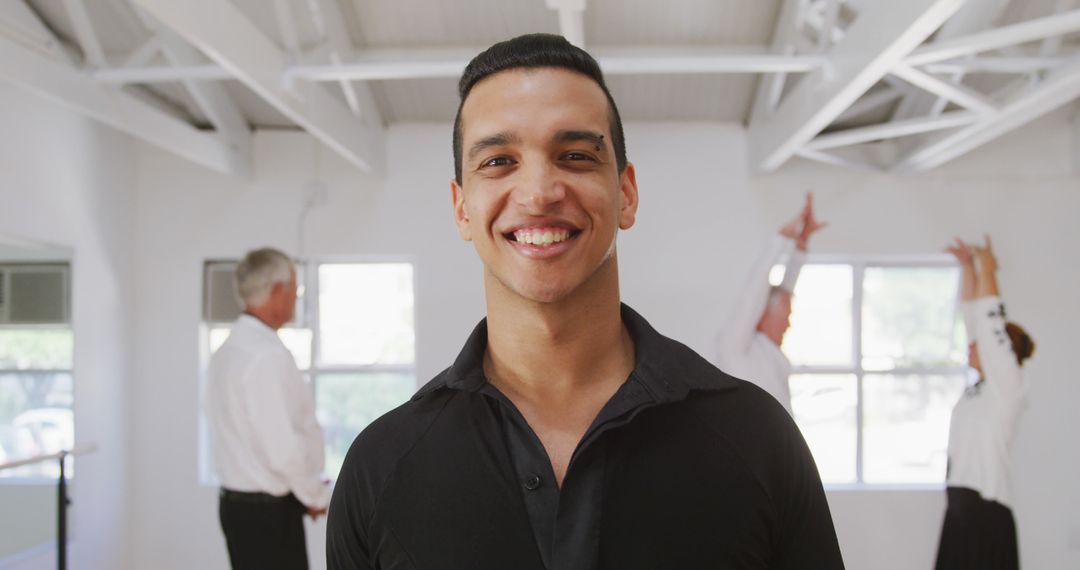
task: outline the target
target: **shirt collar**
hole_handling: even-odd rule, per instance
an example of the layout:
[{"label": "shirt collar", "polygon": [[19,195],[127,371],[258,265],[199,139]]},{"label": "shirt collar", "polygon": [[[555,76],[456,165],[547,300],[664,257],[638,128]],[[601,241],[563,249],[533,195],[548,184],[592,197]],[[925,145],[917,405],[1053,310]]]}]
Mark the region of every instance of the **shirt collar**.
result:
[{"label": "shirt collar", "polygon": [[237,319],[234,324],[234,328],[243,328],[265,337],[269,337],[278,338],[276,331],[262,320],[254,316],[247,313],[242,313]]},{"label": "shirt collar", "polygon": [[[660,334],[639,314],[627,305],[621,304],[621,317],[635,345],[635,367],[630,376],[639,381],[657,402],[672,402],[684,400],[692,390],[709,390],[714,391],[734,388],[738,385],[735,380],[721,372],[688,347]],[[417,399],[440,388],[446,388],[474,392],[480,390],[487,382],[483,369],[483,359],[487,345],[487,324],[485,318],[475,327],[455,361],[450,367],[421,389],[413,399]]]}]

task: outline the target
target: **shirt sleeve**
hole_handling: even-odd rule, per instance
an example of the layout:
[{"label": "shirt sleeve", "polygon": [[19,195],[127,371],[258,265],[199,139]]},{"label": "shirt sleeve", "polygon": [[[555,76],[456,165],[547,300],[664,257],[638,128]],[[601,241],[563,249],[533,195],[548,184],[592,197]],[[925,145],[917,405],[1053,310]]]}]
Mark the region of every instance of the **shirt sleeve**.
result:
[{"label": "shirt sleeve", "polygon": [[728,319],[722,326],[719,341],[719,354],[721,362],[733,355],[746,352],[750,347],[762,315],[767,305],[770,287],[768,278],[771,269],[784,255],[792,250],[794,241],[777,235],[760,254],[751,269],[742,291]]},{"label": "shirt sleeve", "polygon": [[327,517],[326,552],[328,570],[373,570],[377,567],[372,561],[368,529],[368,509],[364,506],[373,500],[368,496],[371,489],[357,464],[358,446],[354,443],[347,456],[334,488]]},{"label": "shirt sleeve", "polygon": [[329,501],[329,490],[321,477],[324,465],[322,433],[314,416],[314,398],[288,353],[267,355],[255,361],[248,370],[246,380],[252,383],[246,405],[255,427],[258,448],[272,470],[283,478],[301,503],[310,508],[325,508]]},{"label": "shirt sleeve", "polygon": [[793,292],[799,276],[807,258],[806,252],[798,249],[797,247],[793,248],[789,247],[789,251],[785,266],[784,276],[782,281],[780,287],[789,292]]},{"label": "shirt sleeve", "polygon": [[1021,368],[1013,351],[1011,341],[1006,331],[1006,322],[1004,306],[999,296],[980,297],[964,304],[963,309],[969,337],[975,343],[978,350],[985,385],[982,389],[1002,403],[1009,404],[1020,401],[1023,397],[1025,390]]},{"label": "shirt sleeve", "polygon": [[843,570],[844,565],[827,500],[814,459],[800,432],[793,426],[786,453],[790,462],[790,469],[786,470],[785,489],[778,507],[781,512],[777,564],[769,567],[779,570],[802,570],[812,568],[816,570]]}]

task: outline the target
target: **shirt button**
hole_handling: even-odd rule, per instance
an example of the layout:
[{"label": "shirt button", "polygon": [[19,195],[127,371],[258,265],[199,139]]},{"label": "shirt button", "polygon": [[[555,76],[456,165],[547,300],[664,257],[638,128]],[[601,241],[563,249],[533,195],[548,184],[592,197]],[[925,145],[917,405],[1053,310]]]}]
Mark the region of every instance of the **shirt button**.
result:
[{"label": "shirt button", "polygon": [[526,478],[524,482],[524,486],[526,490],[533,491],[537,489],[541,485],[541,480],[539,476],[535,474],[532,474]]}]

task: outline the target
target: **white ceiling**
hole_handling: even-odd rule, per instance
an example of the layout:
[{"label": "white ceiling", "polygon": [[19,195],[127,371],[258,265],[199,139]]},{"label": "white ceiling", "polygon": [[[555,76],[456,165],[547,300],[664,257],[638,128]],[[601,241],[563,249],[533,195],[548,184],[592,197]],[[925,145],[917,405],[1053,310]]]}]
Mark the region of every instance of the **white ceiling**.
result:
[{"label": "white ceiling", "polygon": [[[287,66],[313,65],[341,69],[366,57],[416,58],[419,49],[461,61],[492,43],[528,32],[561,33],[559,13],[549,6],[566,5],[564,0],[186,0],[195,10],[228,3],[238,11],[239,19],[266,39]],[[617,48],[632,48],[645,57],[677,51],[688,54],[721,48],[748,53],[815,56],[840,70],[851,62],[835,59],[843,52],[845,32],[857,27],[861,13],[888,10],[894,0],[802,0],[805,5],[817,6],[824,19],[835,1],[838,12],[834,42],[819,42],[808,17],[797,35],[776,35],[785,26],[780,17],[783,0],[578,0],[586,7],[581,17],[586,49],[601,54]],[[751,125],[755,102],[767,73],[609,73],[609,85],[626,121],[730,121]],[[176,22],[158,22],[150,8],[160,0],[5,0],[9,3],[24,3],[52,35],[68,48],[70,66],[87,75],[123,67],[130,55],[164,29],[172,34]],[[298,107],[282,108],[281,99],[267,98],[249,78],[184,81],[152,81],[123,87],[123,91],[181,122],[209,132],[215,128],[214,109],[208,110],[205,91],[198,100],[191,84],[214,83],[247,128],[308,128],[333,148],[338,141],[318,130],[318,120],[295,120]],[[420,73],[404,79],[378,79],[348,83],[362,101],[368,92],[379,120],[373,137],[388,123],[451,120],[457,105],[455,73]],[[864,69],[890,80],[859,86],[858,72],[845,79],[854,83],[828,105],[868,92],[884,98],[884,103],[854,116],[832,114],[809,135],[884,124],[901,119],[933,119],[937,113],[960,110],[955,104],[929,111],[937,96],[918,95],[919,90],[889,76],[889,68],[876,69],[869,54]],[[954,18],[970,18],[964,12],[999,15],[988,24],[993,28],[1057,14],[1080,16],[1080,0],[968,0]],[[973,73],[952,78],[953,83],[1006,106],[1013,96],[994,92],[1016,81],[1014,76]],[[1031,43],[988,56],[1074,55],[1080,47],[1080,36],[1074,31],[1059,41]],[[329,95],[328,105],[348,110],[346,93],[336,81],[314,84]],[[803,80],[827,84],[831,78],[795,73],[787,75],[781,107]],[[986,28],[946,23],[931,41],[942,41]],[[94,50],[79,22],[87,23],[105,59],[94,66]],[[203,49],[215,59],[200,54],[187,63],[216,68],[223,59]],[[161,52],[140,65],[158,69],[170,67]],[[928,14],[951,0],[903,0],[927,5]],[[903,138],[904,146],[914,149],[926,136]],[[339,44],[332,41],[335,24],[347,35]],[[205,49],[190,31],[174,33]],[[804,115],[819,123],[823,115],[810,108]],[[0,36],[17,28],[5,25],[0,11]],[[84,6],[86,20],[82,22],[72,4]],[[26,82],[43,90],[35,77]],[[905,95],[888,97],[894,88]],[[813,94],[800,93],[809,102]],[[913,96],[923,99],[916,107]]]}]

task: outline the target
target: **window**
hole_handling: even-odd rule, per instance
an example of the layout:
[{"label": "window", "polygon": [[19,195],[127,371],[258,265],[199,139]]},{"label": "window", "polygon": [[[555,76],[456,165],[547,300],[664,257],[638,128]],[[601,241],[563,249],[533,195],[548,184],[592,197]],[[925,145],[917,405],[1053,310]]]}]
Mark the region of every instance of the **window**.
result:
[{"label": "window", "polygon": [[921,259],[888,260],[872,259],[814,260],[803,268],[793,298],[792,324],[782,346],[794,366],[790,382],[794,416],[814,455],[824,483],[838,485],[942,484],[945,476],[947,437],[951,411],[966,382],[966,343],[958,310],[958,270],[948,258],[933,257]]},{"label": "window", "polygon": [[[8,461],[55,453],[72,447],[74,439],[73,414],[73,336],[68,317],[69,268],[67,264],[18,263],[0,265],[0,462]],[[59,464],[50,461],[0,471],[0,480],[55,479],[59,474]],[[66,474],[73,475],[73,463],[65,463]]]},{"label": "window", "polygon": [[[416,390],[413,265],[409,263],[395,262],[352,263],[327,262],[298,265],[298,281],[301,289],[295,321],[279,330],[279,336],[292,353],[314,392],[318,419],[325,433],[326,471],[332,477],[337,475],[346,453],[356,435],[372,421],[407,400]],[[232,322],[241,311],[232,292],[235,261],[213,261],[205,266],[204,341],[208,357],[226,340]],[[204,481],[213,481],[209,461],[208,446],[204,445]]]}]

